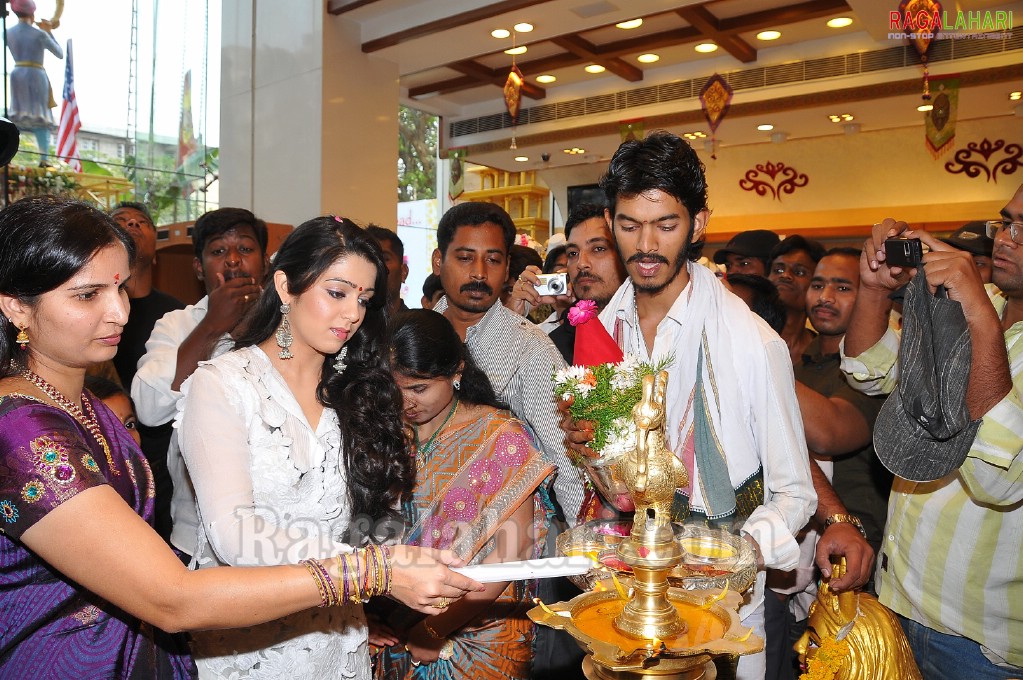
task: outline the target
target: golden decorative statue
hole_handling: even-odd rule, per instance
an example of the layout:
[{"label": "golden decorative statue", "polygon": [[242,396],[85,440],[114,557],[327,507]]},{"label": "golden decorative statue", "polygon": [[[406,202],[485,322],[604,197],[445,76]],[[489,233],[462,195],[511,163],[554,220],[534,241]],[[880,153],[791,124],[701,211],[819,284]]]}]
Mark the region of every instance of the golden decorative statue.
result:
[{"label": "golden decorative statue", "polygon": [[[923,680],[917,666],[908,642],[894,613],[882,605],[872,594],[849,591],[836,594],[822,580],[817,598],[810,606],[807,630],[796,644],[795,649],[810,678],[823,678],[839,680]],[[833,567],[833,578],[839,578],[847,571],[843,557],[841,562]],[[834,671],[833,675],[823,669],[829,665]]]},{"label": "golden decorative statue", "polygon": [[634,535],[639,535],[644,529],[651,508],[654,512],[653,519],[656,525],[666,525],[670,520],[670,513],[676,489],[688,486],[689,482],[688,475],[684,465],[666,444],[664,432],[665,413],[665,395],[668,376],[667,371],[660,371],[656,376],[648,375],[643,380],[641,401],[633,408],[633,418],[637,429],[634,459],[629,462],[628,457],[618,465],[621,477],[630,491],[635,504]]}]

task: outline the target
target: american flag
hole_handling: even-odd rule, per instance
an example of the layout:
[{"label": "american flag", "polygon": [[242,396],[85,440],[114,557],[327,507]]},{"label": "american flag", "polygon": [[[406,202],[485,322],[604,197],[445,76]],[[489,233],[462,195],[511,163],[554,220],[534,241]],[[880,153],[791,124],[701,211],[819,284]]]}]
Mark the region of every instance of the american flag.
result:
[{"label": "american flag", "polygon": [[69,38],[67,42],[65,76],[60,120],[57,139],[57,156],[66,161],[77,172],[82,172],[82,166],[78,155],[77,142],[77,133],[82,127],[75,95],[73,73],[72,42]]}]

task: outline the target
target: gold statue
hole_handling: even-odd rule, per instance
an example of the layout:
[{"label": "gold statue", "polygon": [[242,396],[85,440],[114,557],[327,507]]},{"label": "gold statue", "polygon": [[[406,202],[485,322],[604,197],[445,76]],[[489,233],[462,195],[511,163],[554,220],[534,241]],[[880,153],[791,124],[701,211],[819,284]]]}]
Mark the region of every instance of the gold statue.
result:
[{"label": "gold statue", "polygon": [[623,460],[619,465],[619,471],[622,479],[630,491],[636,506],[633,533],[634,537],[641,535],[648,519],[652,519],[655,526],[667,525],[670,521],[670,513],[676,489],[688,486],[689,478],[684,465],[666,444],[664,430],[666,409],[665,397],[668,375],[666,371],[661,371],[656,375],[647,375],[643,380],[641,401],[633,408],[633,417],[637,430],[633,461]]},{"label": "gold statue", "polygon": [[[794,647],[807,673],[802,677],[841,680],[922,680],[922,676],[917,666],[908,642],[895,615],[870,594],[847,591],[836,594],[832,592],[827,582],[821,581],[817,598],[810,606],[807,630]],[[841,562],[833,567],[833,578],[840,578],[847,570],[843,557]]]}]

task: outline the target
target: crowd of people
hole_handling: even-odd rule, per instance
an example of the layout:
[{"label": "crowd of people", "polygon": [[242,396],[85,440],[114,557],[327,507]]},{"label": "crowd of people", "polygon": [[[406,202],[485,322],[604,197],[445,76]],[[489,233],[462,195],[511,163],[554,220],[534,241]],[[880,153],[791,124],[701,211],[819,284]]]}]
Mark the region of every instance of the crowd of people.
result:
[{"label": "crowd of people", "polygon": [[[526,615],[535,597],[556,602],[579,592],[563,578],[478,584],[457,568],[555,555],[556,536],[583,521],[616,516],[583,472],[594,426],[572,418],[554,398],[552,375],[574,361],[578,339],[567,311],[578,301],[593,301],[606,331],[623,352],[653,363],[672,357],[666,399],[666,442],[688,469],[689,487],[676,490],[672,520],[729,527],[750,542],[759,573],[738,614],[765,643],[765,651],[738,658],[737,678],[795,679],[796,652],[820,578],[835,592],[859,589],[874,593],[898,616],[924,678],[1023,678],[1023,398],[1023,250],[1023,186],[994,221],[969,223],[944,240],[889,218],[876,224],[861,251],[759,229],[739,233],[712,257],[701,259],[710,217],[704,167],[687,142],[668,132],[622,143],[599,182],[608,203],[575,207],[545,258],[516,250],[514,221],[496,204],[468,202],[452,206],[441,218],[419,309],[409,309],[399,295],[409,267],[395,232],[330,214],[297,226],[270,254],[266,224],[248,210],[224,207],[201,216],[193,227],[194,272],[207,294],[187,307],[154,287],[156,228],[144,205],[125,202],[108,215],[83,203],[53,198],[25,198],[0,213],[0,676],[219,678],[580,678],[582,651],[564,632],[534,627]],[[928,369],[961,409],[966,422],[949,436],[936,436],[911,389]],[[882,242],[893,237],[919,238],[928,249],[918,267],[889,265]],[[935,323],[927,348],[919,341],[919,319],[934,310],[959,315],[961,334],[946,342],[954,324]],[[937,477],[915,476],[904,463],[955,457]],[[540,295],[539,275],[567,272],[566,295]],[[952,406],[939,400],[927,415],[947,426]],[[950,363],[921,367],[920,352]]]}]

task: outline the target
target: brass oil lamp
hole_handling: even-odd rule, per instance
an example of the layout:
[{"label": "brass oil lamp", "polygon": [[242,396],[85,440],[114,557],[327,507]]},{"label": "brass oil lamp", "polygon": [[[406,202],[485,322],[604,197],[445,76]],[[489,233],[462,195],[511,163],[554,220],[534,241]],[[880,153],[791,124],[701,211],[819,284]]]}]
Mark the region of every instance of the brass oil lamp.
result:
[{"label": "brass oil lamp", "polygon": [[628,489],[636,508],[631,534],[616,549],[617,557],[632,569],[631,595],[615,580],[615,588],[585,592],[568,602],[537,606],[527,613],[538,624],[566,630],[588,653],[583,666],[589,678],[605,680],[629,680],[647,678],[694,680],[705,677],[706,665],[718,654],[749,654],[763,649],[763,641],[740,624],[737,612],[741,599],[740,593],[721,591],[691,591],[669,587],[668,574],[682,562],[683,554],[669,518],[675,489],[689,485],[686,469],[667,445],[664,434],[667,371],[644,377],[642,399],[633,409],[637,435],[636,448],[618,463],[618,473]]}]

